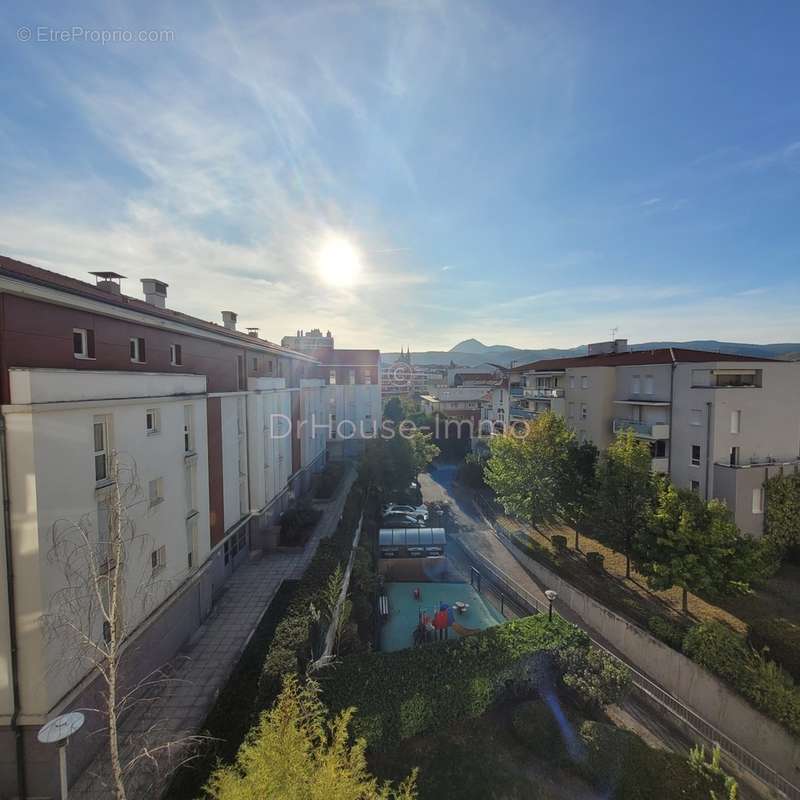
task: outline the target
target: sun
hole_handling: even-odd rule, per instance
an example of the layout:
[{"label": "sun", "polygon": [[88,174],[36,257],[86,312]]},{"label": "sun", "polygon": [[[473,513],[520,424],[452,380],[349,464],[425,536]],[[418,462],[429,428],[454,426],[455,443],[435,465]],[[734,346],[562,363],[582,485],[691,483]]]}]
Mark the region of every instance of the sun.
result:
[{"label": "sun", "polygon": [[344,236],[331,236],[323,242],[317,256],[317,270],[322,280],[328,285],[343,288],[351,287],[357,283],[362,270],[361,254],[356,246]]}]

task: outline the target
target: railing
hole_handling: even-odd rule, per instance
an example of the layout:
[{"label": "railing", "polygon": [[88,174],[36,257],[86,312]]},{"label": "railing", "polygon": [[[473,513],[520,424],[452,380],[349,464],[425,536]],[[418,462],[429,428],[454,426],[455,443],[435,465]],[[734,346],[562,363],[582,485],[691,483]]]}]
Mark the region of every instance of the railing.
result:
[{"label": "railing", "polygon": [[534,419],[536,415],[536,412],[526,409],[515,407],[510,408],[510,415],[512,419]]},{"label": "railing", "polygon": [[617,433],[621,431],[630,430],[637,434],[645,436],[652,436],[652,424],[632,420],[615,418],[613,421],[613,432]]},{"label": "railing", "polygon": [[564,388],[547,388],[525,387],[524,392],[525,396],[540,399],[564,398]]},{"label": "railing", "polygon": [[[779,792],[780,796],[793,800],[800,800],[800,788],[786,779],[767,764],[715,727],[634,667],[589,635],[592,644],[605,652],[613,659],[627,668],[631,672],[633,686],[665,711],[689,727],[699,738],[712,747],[719,746],[722,753],[734,766],[751,774],[756,778]],[[468,560],[480,565],[480,569],[473,565],[470,570],[478,574],[478,584],[486,575],[499,592],[513,598],[518,605],[532,613],[547,613],[548,606],[521,587],[515,581],[481,553],[470,551],[459,541],[460,549],[468,553]],[[498,539],[510,550],[516,547],[512,542],[507,541],[512,535],[503,529]],[[453,537],[449,541],[458,541]]]}]

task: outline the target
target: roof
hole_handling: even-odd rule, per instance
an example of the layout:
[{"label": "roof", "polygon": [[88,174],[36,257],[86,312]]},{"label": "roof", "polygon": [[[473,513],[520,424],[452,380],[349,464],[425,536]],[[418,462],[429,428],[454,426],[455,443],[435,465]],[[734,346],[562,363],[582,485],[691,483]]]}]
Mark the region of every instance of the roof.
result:
[{"label": "roof", "polygon": [[313,357],[287,349],[269,341],[210,322],[170,309],[160,308],[142,300],[122,294],[112,294],[89,283],[7,257],[0,255],[0,274],[55,289],[120,308],[124,308],[186,325],[223,336],[250,348],[267,349],[290,357],[314,361]]},{"label": "roof", "polygon": [[775,359],[682,348],[660,348],[656,349],[602,354],[541,360],[513,367],[513,372],[520,372],[546,370],[560,370],[570,368],[608,366],[633,366],[655,364],[689,363],[744,362],[778,362]]},{"label": "roof", "polygon": [[312,351],[313,356],[324,365],[359,366],[377,366],[380,361],[380,351],[376,349],[338,349],[323,348]]},{"label": "roof", "polygon": [[481,387],[459,387],[442,389],[434,394],[422,396],[435,401],[444,402],[471,401],[483,398],[493,387],[487,386]]}]

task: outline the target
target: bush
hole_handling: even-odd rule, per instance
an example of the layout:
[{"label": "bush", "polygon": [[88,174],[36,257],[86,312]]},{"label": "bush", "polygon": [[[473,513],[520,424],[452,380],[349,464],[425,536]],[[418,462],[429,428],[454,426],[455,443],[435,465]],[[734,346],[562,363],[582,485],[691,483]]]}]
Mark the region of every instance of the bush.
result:
[{"label": "bush", "polygon": [[744,638],[717,622],[709,622],[694,626],[688,633],[684,641],[684,651],[691,658],[711,672],[721,677],[757,708],[785,727],[795,736],[800,735],[800,691],[790,676],[774,663],[750,648]]},{"label": "bush", "polygon": [[580,727],[580,739],[584,752],[577,768],[590,783],[615,800],[651,800],[655,798],[680,798],[684,800],[710,800],[712,790],[722,799],[725,786],[724,777],[695,769],[684,757],[671,752],[651,748],[636,734],[600,722],[586,721]]},{"label": "bush", "polygon": [[588,636],[562,619],[549,620],[541,614],[496,626],[468,638],[394,652],[368,653],[340,659],[322,680],[324,700],[334,711],[356,705],[358,712],[354,720],[354,731],[376,749],[388,749],[403,739],[458,720],[479,716],[497,700],[527,696],[540,687],[556,688],[564,671],[559,664],[558,653],[565,651],[586,653],[589,649]]},{"label": "bush", "polygon": [[681,653],[683,646],[683,642],[688,628],[661,616],[650,616],[647,621],[647,625],[648,629],[653,636]]},{"label": "bush", "polygon": [[331,461],[326,466],[322,473],[318,476],[315,494],[315,498],[322,500],[328,500],[334,496],[346,470],[346,466],[344,462]]},{"label": "bush", "polygon": [[612,704],[619,704],[631,686],[631,676],[629,670],[620,662],[601,649],[594,647],[585,648],[569,646],[561,649],[559,653],[559,661],[562,671],[562,680],[564,685],[570,692],[576,705],[591,712]]},{"label": "bush", "polygon": [[303,546],[307,541],[314,527],[321,517],[321,512],[315,509],[310,504],[301,504],[294,508],[290,508],[281,515],[280,546]]},{"label": "bush", "polygon": [[590,551],[586,553],[586,559],[588,567],[593,571],[599,573],[603,571],[604,567],[604,555],[597,551]]},{"label": "bush", "polygon": [[511,726],[514,733],[520,742],[534,755],[557,765],[565,765],[571,761],[559,724],[550,708],[543,700],[537,699],[519,704],[512,713]]},{"label": "bush", "polygon": [[767,648],[768,656],[782,666],[796,681],[800,681],[800,624],[784,618],[760,618],[753,621],[748,632],[749,641],[753,648],[760,652]]},{"label": "bush", "polygon": [[567,546],[567,539],[565,536],[557,534],[553,534],[550,540],[555,550],[560,552],[566,550]]}]

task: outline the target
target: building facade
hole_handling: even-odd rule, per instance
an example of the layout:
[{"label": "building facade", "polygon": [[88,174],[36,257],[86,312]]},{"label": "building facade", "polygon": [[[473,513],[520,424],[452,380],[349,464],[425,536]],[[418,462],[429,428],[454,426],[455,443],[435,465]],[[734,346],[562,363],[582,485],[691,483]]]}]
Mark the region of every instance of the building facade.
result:
[{"label": "building facade", "polygon": [[[151,541],[132,568],[159,579],[147,602],[125,610],[132,681],[168,661],[201,625],[233,570],[266,542],[265,534],[292,502],[307,491],[328,458],[351,452],[335,445],[330,420],[354,428],[351,449],[358,449],[364,421],[381,424],[379,351],[337,351],[332,347],[287,349],[259,337],[257,329],[239,332],[235,312],[223,311],[221,326],[167,308],[167,283],[154,279],[143,280],[144,301],[121,293],[121,276],[112,272],[95,273],[94,285],[0,256],[0,447],[4,509],[0,547],[3,589],[0,605],[0,796],[17,796],[24,782],[28,796],[53,795],[55,749],[41,747],[34,738],[39,726],[58,713],[89,706],[98,686],[90,669],[59,669],[66,654],[42,635],[42,621],[59,587],[59,570],[50,557],[55,529],[63,522],[85,520],[89,529],[102,530],[112,463],[126,463],[136,474],[140,499],[131,510],[131,520]],[[102,742],[87,736],[71,754],[70,769],[77,774]]]},{"label": "building facade", "polygon": [[624,340],[590,346],[590,356],[540,361],[514,368],[524,380],[523,403],[532,418],[546,409],[560,414],[581,441],[591,441],[604,450],[619,431],[631,430],[650,446],[653,470],[668,474],[677,486],[694,490],[707,499],[714,497],[724,500],[734,514],[738,526],[753,537],[763,534],[765,498],[763,488],[765,478],[781,471],[798,469],[800,454],[800,364],[678,348],[629,351]]}]

